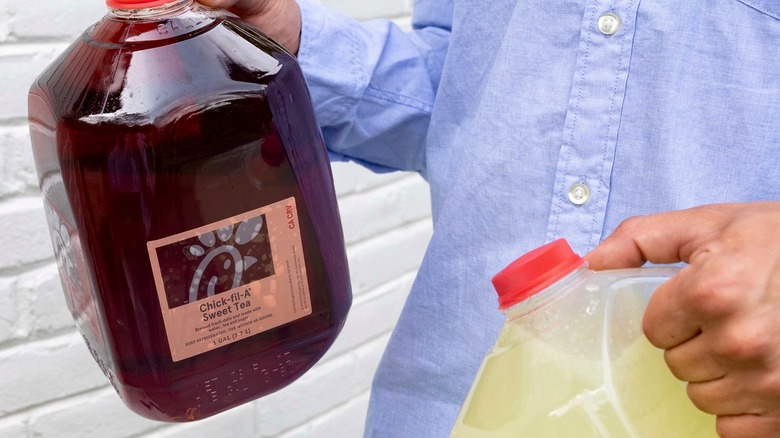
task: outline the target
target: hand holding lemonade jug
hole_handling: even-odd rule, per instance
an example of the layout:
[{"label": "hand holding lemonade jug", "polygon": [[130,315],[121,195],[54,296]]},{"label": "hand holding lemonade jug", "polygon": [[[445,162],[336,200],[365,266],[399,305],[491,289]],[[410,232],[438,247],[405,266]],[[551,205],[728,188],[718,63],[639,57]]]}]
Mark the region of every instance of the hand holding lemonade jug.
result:
[{"label": "hand holding lemonade jug", "polygon": [[697,410],[686,395],[684,382],[678,381],[665,365],[662,352],[647,341],[641,327],[643,312],[654,289],[677,272],[676,268],[642,268],[595,272],[589,270],[582,258],[575,254],[564,240],[557,240],[522,256],[493,278],[501,309],[506,315],[506,322],[495,345],[485,358],[452,432],[452,437],[605,438],[672,438],[715,437],[715,417]]}]

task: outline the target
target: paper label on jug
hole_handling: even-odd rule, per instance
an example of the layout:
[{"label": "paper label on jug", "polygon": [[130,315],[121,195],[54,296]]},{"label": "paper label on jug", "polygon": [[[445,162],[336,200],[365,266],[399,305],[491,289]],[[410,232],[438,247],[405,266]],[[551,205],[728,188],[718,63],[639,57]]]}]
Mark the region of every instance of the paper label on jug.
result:
[{"label": "paper label on jug", "polygon": [[311,314],[311,300],[307,278],[295,199],[291,197],[277,203],[191,230],[147,243],[157,290],[173,361],[179,361],[238,341]]}]

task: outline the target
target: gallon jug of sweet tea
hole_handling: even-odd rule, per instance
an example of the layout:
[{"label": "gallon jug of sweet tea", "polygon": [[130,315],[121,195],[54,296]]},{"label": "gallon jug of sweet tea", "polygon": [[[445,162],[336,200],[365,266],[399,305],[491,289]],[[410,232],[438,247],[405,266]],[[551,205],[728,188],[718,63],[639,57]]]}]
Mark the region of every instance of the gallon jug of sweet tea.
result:
[{"label": "gallon jug of sweet tea", "polygon": [[302,73],[294,57],[255,28],[226,11],[210,9],[189,0],[107,0],[108,14],[79,37],[32,85],[29,95],[29,121],[33,152],[66,300],[92,355],[126,404],[142,416],[161,421],[189,421],[204,418],[280,389],[301,376],[327,351],[342,327],[352,300],[343,237],[329,162]]},{"label": "gallon jug of sweet tea", "polygon": [[699,411],[686,396],[685,384],[675,378],[665,364],[662,351],[652,346],[642,333],[642,317],[648,301],[656,287],[676,273],[677,268],[645,268],[592,272],[564,240],[557,240],[520,257],[492,279],[498,293],[500,309],[506,314],[505,324],[494,346],[484,360],[452,432],[452,437],[603,438],[673,438],[716,437],[715,417]]}]

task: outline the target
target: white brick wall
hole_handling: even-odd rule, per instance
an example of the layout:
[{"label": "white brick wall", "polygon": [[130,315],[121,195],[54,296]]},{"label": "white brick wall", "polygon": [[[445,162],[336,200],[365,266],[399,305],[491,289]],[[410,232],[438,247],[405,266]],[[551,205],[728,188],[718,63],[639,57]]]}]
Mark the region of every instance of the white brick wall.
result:
[{"label": "white brick wall", "polygon": [[[89,354],[66,309],[42,209],[26,125],[26,93],[33,79],[85,28],[104,14],[103,0],[0,0],[0,111],[0,438],[140,437],[186,438],[201,437],[356,437],[361,435],[372,375],[409,290],[431,232],[428,191],[424,182],[416,175],[400,173],[377,175],[351,164],[334,163],[334,172],[347,242],[355,297],[353,307],[341,336],[319,364],[297,382],[273,395],[205,420],[188,424],[158,423],[141,418],[125,408]],[[390,17],[407,24],[412,0],[322,0],[327,4],[359,19]]]}]

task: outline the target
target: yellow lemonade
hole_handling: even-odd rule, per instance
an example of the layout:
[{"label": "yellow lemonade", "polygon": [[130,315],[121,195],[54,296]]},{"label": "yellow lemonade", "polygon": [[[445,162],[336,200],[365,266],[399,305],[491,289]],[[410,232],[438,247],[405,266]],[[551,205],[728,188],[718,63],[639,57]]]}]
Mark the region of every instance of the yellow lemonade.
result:
[{"label": "yellow lemonade", "polygon": [[612,437],[616,438],[639,437],[687,438],[715,437],[715,417],[699,411],[687,397],[684,383],[677,380],[666,367],[660,350],[656,349],[640,334],[618,351],[612,346],[592,344],[581,348],[530,333],[519,324],[505,325],[493,351],[485,359],[453,430],[451,437],[563,438]]}]

